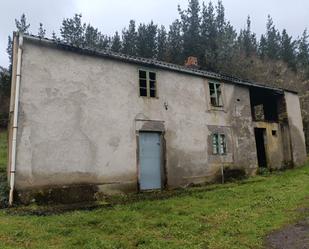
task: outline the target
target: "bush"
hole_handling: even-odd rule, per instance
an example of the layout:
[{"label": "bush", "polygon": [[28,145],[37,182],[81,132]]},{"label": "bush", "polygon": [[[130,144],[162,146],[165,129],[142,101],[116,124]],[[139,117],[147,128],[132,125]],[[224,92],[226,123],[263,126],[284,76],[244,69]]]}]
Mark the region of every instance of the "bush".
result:
[{"label": "bush", "polygon": [[270,175],[271,173],[269,169],[270,168],[264,167],[259,167],[258,170],[257,174],[259,175],[266,176]]},{"label": "bush", "polygon": [[9,117],[8,113],[0,113],[0,129],[3,128],[1,129],[6,129],[8,125],[8,115]]},{"label": "bush", "polygon": [[8,206],[8,202],[9,188],[8,186],[6,172],[0,172],[0,209]]}]

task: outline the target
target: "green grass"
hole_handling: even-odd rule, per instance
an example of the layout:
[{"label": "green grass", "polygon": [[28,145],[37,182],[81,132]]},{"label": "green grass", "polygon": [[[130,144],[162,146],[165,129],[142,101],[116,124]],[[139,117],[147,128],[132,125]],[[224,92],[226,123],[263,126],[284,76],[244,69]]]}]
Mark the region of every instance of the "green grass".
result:
[{"label": "green grass", "polygon": [[8,197],[8,192],[7,175],[6,171],[7,163],[7,132],[3,131],[0,130],[0,208],[4,207],[7,205]]},{"label": "green grass", "polygon": [[151,199],[148,194],[135,195],[135,201],[89,211],[76,211],[46,216],[22,215],[15,214],[23,208],[17,208],[14,213],[4,210],[0,211],[0,248],[72,248],[99,249],[110,248],[178,248],[205,248],[217,249],[226,248],[231,249],[254,248],[262,248],[265,235],[271,231],[301,218],[306,214],[297,210],[309,207],[309,170],[308,166],[282,172],[278,172],[269,176],[259,176],[240,182],[229,183],[224,185],[215,185],[193,188],[180,191],[164,192],[158,195],[159,199]]},{"label": "green grass", "polygon": [[6,171],[7,163],[7,132],[5,131],[1,131],[0,129],[0,172]]}]

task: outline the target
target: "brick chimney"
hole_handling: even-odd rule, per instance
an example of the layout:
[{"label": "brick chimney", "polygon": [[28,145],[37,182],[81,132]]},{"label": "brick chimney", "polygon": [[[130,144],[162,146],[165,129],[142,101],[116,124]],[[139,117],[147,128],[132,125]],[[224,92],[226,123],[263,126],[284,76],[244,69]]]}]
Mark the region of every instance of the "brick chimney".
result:
[{"label": "brick chimney", "polygon": [[198,63],[197,57],[191,56],[189,56],[185,62],[185,66],[189,68],[197,68],[195,69],[199,68]]}]

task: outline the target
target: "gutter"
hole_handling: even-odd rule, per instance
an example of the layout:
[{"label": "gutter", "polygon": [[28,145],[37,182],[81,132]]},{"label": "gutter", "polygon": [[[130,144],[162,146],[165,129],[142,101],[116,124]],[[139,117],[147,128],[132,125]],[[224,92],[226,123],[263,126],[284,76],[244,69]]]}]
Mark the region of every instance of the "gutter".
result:
[{"label": "gutter", "polygon": [[16,83],[15,90],[13,118],[12,135],[12,149],[11,158],[10,173],[9,177],[10,179],[9,206],[12,206],[13,202],[14,196],[13,197],[15,183],[16,163],[16,147],[18,123],[19,100],[20,85],[21,77],[21,65],[22,53],[23,37],[22,33],[18,33],[18,45],[17,60],[16,79]]}]

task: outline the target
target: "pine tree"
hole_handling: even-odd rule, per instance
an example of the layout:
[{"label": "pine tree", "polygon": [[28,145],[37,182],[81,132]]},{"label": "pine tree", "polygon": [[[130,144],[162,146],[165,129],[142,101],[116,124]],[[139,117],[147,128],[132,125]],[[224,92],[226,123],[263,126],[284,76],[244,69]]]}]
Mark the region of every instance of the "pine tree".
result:
[{"label": "pine tree", "polygon": [[89,24],[88,24],[85,29],[83,42],[83,46],[91,48],[97,48],[99,45],[99,40],[100,42],[101,33],[97,30],[99,29],[95,28]]},{"label": "pine tree", "polygon": [[157,29],[157,25],[155,25],[152,20],[149,24],[140,24],[138,29],[136,41],[136,47],[137,55],[142,57],[149,58],[155,58],[157,45],[156,43]]},{"label": "pine tree", "polygon": [[102,50],[109,50],[110,48],[111,41],[110,37],[109,37],[105,35],[100,34],[98,43],[96,47],[97,49]]},{"label": "pine tree", "polygon": [[296,64],[296,57],[295,53],[296,43],[295,41],[292,41],[292,37],[288,35],[286,29],[283,29],[281,36],[281,43],[280,52],[280,58],[285,62],[289,65],[288,66],[294,70],[297,68],[295,68]]},{"label": "pine tree", "polygon": [[[20,18],[20,20],[15,19],[15,23],[17,31],[21,33],[27,34],[30,27],[30,24],[27,24],[27,22],[25,14],[23,13]],[[12,63],[13,41],[13,40],[11,36],[8,36],[8,43],[6,51],[7,51],[9,58],[10,65],[9,66],[9,71],[11,71]]]},{"label": "pine tree", "polygon": [[217,29],[218,33],[224,33],[225,31],[226,20],[225,19],[225,9],[221,0],[219,0],[217,5],[216,8],[216,21]]},{"label": "pine tree", "polygon": [[236,42],[237,34],[230,22],[227,22],[225,18],[225,10],[223,5],[221,1],[218,1],[218,5],[216,7],[216,22],[217,34],[216,41],[217,45],[216,58],[216,65],[214,69],[217,70],[225,71],[226,72],[229,68],[233,57],[236,50]]},{"label": "pine tree", "polygon": [[41,23],[39,24],[38,35],[39,37],[44,38],[46,34],[46,30],[43,28],[43,24]]},{"label": "pine tree", "polygon": [[203,3],[202,15],[201,26],[201,51],[199,59],[201,66],[204,66],[209,69],[213,69],[215,66],[216,53],[218,48],[216,40],[217,40],[217,31],[215,17],[214,7],[212,3],[213,2],[209,2],[208,6]]},{"label": "pine tree", "polygon": [[115,52],[120,52],[122,48],[121,39],[118,33],[119,32],[116,32],[112,39],[111,50]]},{"label": "pine tree", "polygon": [[9,97],[10,95],[10,75],[9,70],[6,69],[0,66],[0,99],[2,99],[2,96],[6,96]]},{"label": "pine tree", "polygon": [[188,10],[181,10],[179,6],[178,7],[181,19],[181,24],[183,35],[183,55],[185,58],[189,56],[194,56],[198,57],[199,56],[201,52],[200,43],[200,22],[201,20],[199,12],[200,12],[200,8],[199,1],[197,0],[189,0]]},{"label": "pine tree", "polygon": [[170,62],[178,64],[183,64],[184,57],[183,54],[183,44],[181,32],[181,24],[179,20],[177,18],[170,26],[169,32],[168,33],[167,52],[167,61]]},{"label": "pine tree", "polygon": [[58,40],[58,39],[54,30],[52,33],[52,39],[54,40]]},{"label": "pine tree", "polygon": [[86,24],[83,24],[81,20],[82,16],[81,14],[75,14],[73,18],[67,18],[63,20],[62,25],[60,29],[60,33],[63,41],[72,45],[80,47],[84,45],[84,33],[86,28]]},{"label": "pine tree", "polygon": [[275,60],[280,58],[280,41],[281,39],[279,31],[276,28],[273,23],[273,21],[269,14],[268,16],[267,24],[266,26],[267,28],[265,36],[266,42],[266,56],[271,59],[275,59]]},{"label": "pine tree", "polygon": [[123,40],[122,47],[122,53],[130,55],[136,55],[136,40],[137,38],[136,25],[134,20],[130,20],[129,26],[128,29],[123,29],[122,34],[122,42]]},{"label": "pine tree", "polygon": [[30,24],[27,24],[27,22],[25,14],[23,13],[21,16],[20,20],[15,19],[15,23],[16,27],[19,32],[27,34],[28,32],[29,27],[30,29]]},{"label": "pine tree", "polygon": [[240,52],[244,52],[247,57],[250,56],[255,55],[257,52],[257,43],[256,36],[251,30],[251,23],[250,16],[248,16],[247,21],[247,25],[246,29],[240,31],[240,33],[238,37],[238,43],[240,50]]},{"label": "pine tree", "polygon": [[309,79],[309,44],[308,40],[309,36],[307,30],[308,29],[305,29],[301,37],[297,42],[297,65],[300,70],[300,72],[304,75],[306,79]]},{"label": "pine tree", "polygon": [[12,37],[10,36],[8,36],[8,42],[7,49],[6,49],[9,59],[10,65],[12,65],[13,55],[13,44]]},{"label": "pine tree", "polygon": [[267,43],[266,39],[264,35],[263,36],[262,34],[260,39],[258,51],[260,58],[264,59],[266,57],[267,53]]},{"label": "pine tree", "polygon": [[158,29],[157,40],[157,52],[156,57],[158,60],[165,61],[167,58],[167,33],[165,27],[163,25]]},{"label": "pine tree", "polygon": [[308,67],[309,65],[309,43],[308,38],[309,40],[309,35],[307,29],[305,29],[300,39],[298,40],[297,45],[297,61],[299,66],[302,67]]}]

